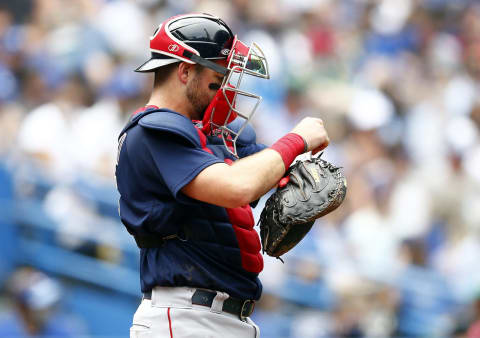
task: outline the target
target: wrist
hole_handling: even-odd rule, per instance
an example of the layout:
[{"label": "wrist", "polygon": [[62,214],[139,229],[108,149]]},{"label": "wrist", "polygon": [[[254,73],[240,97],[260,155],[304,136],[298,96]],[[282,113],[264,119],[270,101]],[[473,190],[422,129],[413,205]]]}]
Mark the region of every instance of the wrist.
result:
[{"label": "wrist", "polygon": [[285,166],[285,170],[287,170],[296,157],[301,154],[307,151],[308,147],[306,142],[303,137],[295,133],[289,133],[284,136],[275,142],[270,148],[278,152],[282,158]]}]

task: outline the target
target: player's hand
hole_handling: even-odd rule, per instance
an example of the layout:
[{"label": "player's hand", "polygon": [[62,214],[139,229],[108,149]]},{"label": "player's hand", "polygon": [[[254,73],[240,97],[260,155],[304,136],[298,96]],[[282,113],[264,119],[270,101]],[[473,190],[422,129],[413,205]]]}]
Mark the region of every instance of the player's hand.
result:
[{"label": "player's hand", "polygon": [[306,117],[299,122],[294,128],[291,132],[300,135],[306,141],[307,145],[307,151],[312,151],[313,155],[314,154],[322,150],[328,146],[329,142],[329,138],[323,122],[320,118]]}]

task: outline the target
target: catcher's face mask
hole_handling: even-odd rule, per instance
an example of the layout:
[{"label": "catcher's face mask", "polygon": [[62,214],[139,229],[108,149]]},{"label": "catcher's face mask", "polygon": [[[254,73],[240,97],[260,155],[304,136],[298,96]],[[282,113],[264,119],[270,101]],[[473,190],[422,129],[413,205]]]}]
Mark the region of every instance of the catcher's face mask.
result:
[{"label": "catcher's face mask", "polygon": [[[202,122],[203,126],[202,131],[207,134],[220,136],[223,140],[224,144],[229,152],[238,157],[236,142],[249,121],[253,116],[262,98],[255,94],[242,89],[242,82],[247,75],[265,79],[269,79],[268,65],[264,54],[258,45],[253,42],[249,47],[235,37],[230,52],[227,59],[227,70],[222,85],[206,110]],[[227,125],[231,122],[236,119],[242,119],[239,130],[233,130]]]}]

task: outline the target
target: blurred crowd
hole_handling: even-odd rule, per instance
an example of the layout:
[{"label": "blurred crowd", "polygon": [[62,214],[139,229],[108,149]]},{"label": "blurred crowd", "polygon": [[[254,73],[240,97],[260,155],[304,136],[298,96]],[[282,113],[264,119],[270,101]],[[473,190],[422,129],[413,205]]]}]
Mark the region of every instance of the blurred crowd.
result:
[{"label": "blurred crowd", "polygon": [[337,211],[318,221],[301,245],[285,256],[285,264],[268,259],[261,277],[266,289],[255,315],[266,337],[372,336],[480,336],[480,270],[476,264],[480,253],[480,45],[480,3],[473,0],[184,0],[17,0],[0,2],[0,158],[20,175],[42,175],[56,185],[44,204],[55,219],[62,221],[62,215],[78,215],[77,221],[67,227],[67,231],[78,231],[83,219],[93,212],[80,204],[68,184],[83,179],[113,186],[117,135],[130,114],[145,103],[153,78],[132,71],[149,57],[148,39],[160,22],[172,15],[188,12],[208,12],[223,18],[243,41],[257,43],[265,51],[272,79],[250,85],[264,98],[253,120],[259,141],[269,145],[286,133],[305,115],[323,118],[332,141],[322,157],[344,167],[348,183],[347,199]]},{"label": "blurred crowd", "polygon": [[5,287],[8,301],[13,309],[12,313],[1,313],[0,320],[0,335],[3,337],[18,338],[25,337],[78,337],[86,334],[86,330],[82,323],[75,318],[67,315],[62,307],[62,289],[58,282],[45,274],[28,267],[22,267],[15,271],[7,282]]}]

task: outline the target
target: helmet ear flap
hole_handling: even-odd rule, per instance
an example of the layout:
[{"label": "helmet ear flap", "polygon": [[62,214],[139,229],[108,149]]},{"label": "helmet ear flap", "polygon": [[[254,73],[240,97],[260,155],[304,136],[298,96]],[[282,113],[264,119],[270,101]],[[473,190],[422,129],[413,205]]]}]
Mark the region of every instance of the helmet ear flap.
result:
[{"label": "helmet ear flap", "polygon": [[[234,111],[235,105],[235,91],[231,90],[226,87],[222,87],[224,88],[219,89],[216,94],[205,111],[204,116],[202,122],[203,127],[202,130],[205,134],[209,134],[216,128],[227,124],[233,121],[237,117],[237,113]],[[228,85],[229,88],[234,86]]]}]

